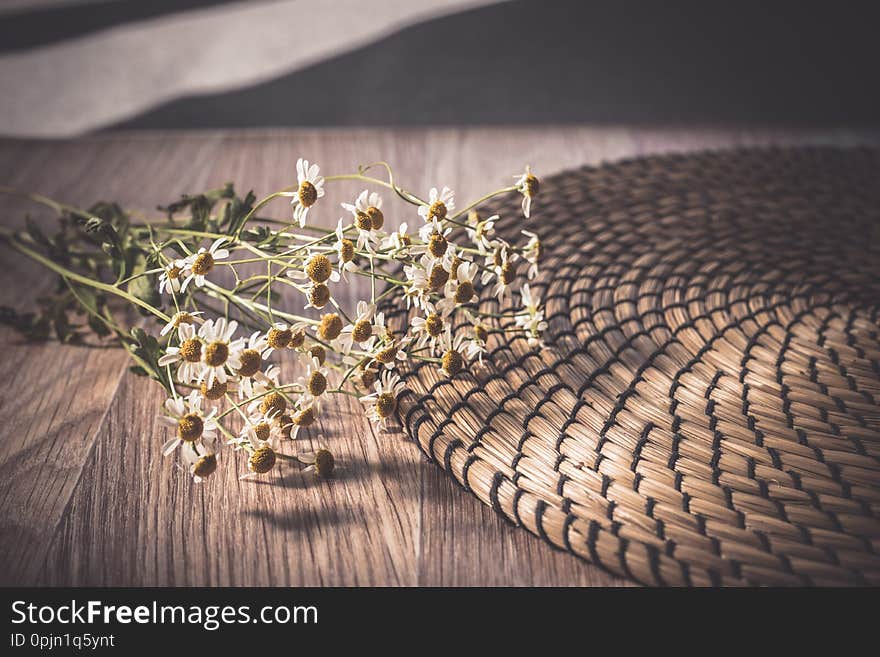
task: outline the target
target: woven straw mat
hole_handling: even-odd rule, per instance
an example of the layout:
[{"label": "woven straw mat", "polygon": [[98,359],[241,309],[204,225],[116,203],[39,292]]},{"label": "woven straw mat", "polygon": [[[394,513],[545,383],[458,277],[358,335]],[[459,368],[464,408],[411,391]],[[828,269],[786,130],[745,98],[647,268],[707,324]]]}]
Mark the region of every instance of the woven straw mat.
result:
[{"label": "woven straw mat", "polygon": [[[877,402],[880,397],[880,151],[811,148],[747,150],[651,157],[570,171],[543,180],[531,219],[523,221],[517,194],[490,210],[502,213],[501,236],[521,243],[523,228],[540,233],[544,247],[541,273],[532,285],[546,303],[546,349],[532,350],[520,333],[491,333],[484,368],[472,365],[453,379],[444,379],[433,364],[409,364],[399,408],[401,422],[425,455],[502,516],[553,545],[621,576],[652,585],[793,585],[880,584],[880,417]],[[499,306],[489,285],[480,292],[480,308],[495,313],[514,307],[509,299]],[[390,309],[392,329],[405,330],[405,310]],[[491,328],[512,328],[513,320],[501,318]]]}]

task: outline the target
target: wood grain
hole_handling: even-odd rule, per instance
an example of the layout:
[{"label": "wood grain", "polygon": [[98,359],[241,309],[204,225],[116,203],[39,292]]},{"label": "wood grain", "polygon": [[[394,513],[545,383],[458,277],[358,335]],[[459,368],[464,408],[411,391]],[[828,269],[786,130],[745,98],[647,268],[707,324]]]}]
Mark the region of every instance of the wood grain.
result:
[{"label": "wood grain", "polygon": [[[510,526],[421,457],[416,447],[398,432],[378,433],[364,420],[357,403],[334,400],[334,412],[296,442],[299,452],[326,444],[339,458],[339,474],[333,481],[320,481],[287,462],[263,482],[239,482],[244,459],[226,452],[217,476],[198,486],[158,454],[165,435],[154,419],[162,399],[158,386],[126,374],[126,355],[114,350],[23,344],[8,330],[0,329],[4,355],[0,371],[13,385],[3,388],[0,407],[5,421],[0,429],[0,583],[31,585],[621,585],[625,582],[548,546],[525,532]],[[109,134],[70,142],[0,141],[0,182],[82,205],[105,198],[145,212],[186,192],[201,191],[234,179],[241,191],[253,187],[258,197],[290,183],[297,155],[318,161],[325,171],[351,171],[360,163],[383,159],[394,163],[399,182],[422,193],[434,184],[455,187],[459,203],[506,182],[528,162],[540,175],[583,164],[653,152],[767,143],[877,143],[878,135],[841,130],[832,132],[549,127],[540,129],[351,130]],[[5,250],[0,302],[20,306],[26,297],[52,286],[52,277]],[[3,225],[20,226],[26,210],[40,221],[51,221],[50,215],[12,198],[3,198]],[[340,216],[328,201],[326,211],[309,215],[329,226]],[[395,206],[386,216],[390,226],[413,219]],[[332,203],[358,190],[350,184],[331,191]],[[282,202],[272,210],[280,218],[289,210]],[[350,295],[364,294],[365,288],[351,287]]]}]

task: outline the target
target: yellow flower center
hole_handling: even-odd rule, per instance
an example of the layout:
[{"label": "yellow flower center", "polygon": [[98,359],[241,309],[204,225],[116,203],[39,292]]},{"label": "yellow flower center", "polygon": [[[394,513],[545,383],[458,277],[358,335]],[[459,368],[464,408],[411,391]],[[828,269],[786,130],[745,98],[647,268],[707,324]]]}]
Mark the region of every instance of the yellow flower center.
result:
[{"label": "yellow flower center", "polygon": [[329,313],[322,316],[318,329],[318,334],[324,341],[331,341],[338,337],[342,330],[343,326],[342,320],[337,313]]},{"label": "yellow flower center", "polygon": [[354,324],[351,335],[354,342],[361,343],[370,338],[372,334],[372,324],[367,320],[359,320]]},{"label": "yellow flower center", "polygon": [[436,290],[444,286],[449,279],[449,273],[439,264],[435,264],[432,268],[429,275],[428,282],[430,288]]},{"label": "yellow flower center", "polygon": [[276,391],[272,391],[263,397],[263,399],[260,405],[260,411],[265,414],[272,413],[281,414],[287,409],[287,402],[283,395]]},{"label": "yellow flower center", "polygon": [[293,333],[288,346],[292,348],[298,348],[302,346],[305,340],[305,331],[301,329]]},{"label": "yellow flower center", "polygon": [[396,408],[396,398],[389,392],[379,394],[376,401],[376,411],[380,418],[385,418],[390,417],[394,412]]},{"label": "yellow flower center", "polygon": [[204,478],[209,476],[215,472],[217,468],[217,459],[215,454],[209,454],[201,457],[192,465],[192,474],[196,476]]},{"label": "yellow flower center", "polygon": [[446,206],[443,202],[438,200],[431,204],[428,211],[428,219],[429,221],[433,219],[442,220],[446,218],[448,210]]},{"label": "yellow flower center", "polygon": [[289,328],[281,329],[277,327],[271,327],[267,333],[267,342],[269,346],[275,349],[282,349],[287,347],[291,342],[293,335],[292,331]]},{"label": "yellow flower center", "polygon": [[278,417],[278,422],[281,430],[282,436],[286,439],[291,439],[292,419],[289,415],[283,415]]},{"label": "yellow flower center", "polygon": [[539,180],[533,175],[529,173],[526,176],[523,184],[526,196],[532,197],[536,196],[539,192],[540,186]]},{"label": "yellow flower center", "polygon": [[430,237],[428,247],[429,251],[434,257],[439,258],[443,256],[446,252],[448,247],[448,243],[445,237],[437,233],[435,233]]},{"label": "yellow flower center", "polygon": [[204,423],[201,417],[195,413],[190,413],[185,415],[178,420],[177,431],[178,437],[185,442],[192,442],[197,440],[202,436],[204,428]]},{"label": "yellow flower center", "polygon": [[173,327],[179,328],[183,324],[190,324],[194,323],[194,317],[190,313],[186,312],[178,312],[173,319]]},{"label": "yellow flower center", "polygon": [[268,440],[271,433],[271,429],[270,425],[266,422],[260,422],[253,426],[253,432],[257,439],[264,442]]},{"label": "yellow flower center", "polygon": [[477,339],[483,342],[486,342],[488,338],[488,330],[482,325],[475,325],[473,329],[474,334]]},{"label": "yellow flower center", "polygon": [[317,201],[318,195],[316,187],[310,181],[303,181],[300,185],[298,192],[298,199],[303,206],[307,208],[313,205]]},{"label": "yellow flower center", "polygon": [[475,294],[475,290],[473,284],[468,281],[464,281],[457,286],[454,297],[455,302],[461,304],[470,302],[473,298]]},{"label": "yellow flower center", "polygon": [[213,256],[210,252],[205,252],[198,255],[193,262],[191,268],[193,274],[204,276],[213,269],[215,262]]},{"label": "yellow flower center", "polygon": [[323,253],[312,257],[306,265],[306,272],[310,279],[316,283],[323,283],[329,279],[332,273],[332,266],[330,260]]},{"label": "yellow flower center", "polygon": [[223,397],[226,393],[228,389],[228,384],[215,379],[213,384],[209,387],[207,386],[206,382],[202,382],[201,389],[203,396],[210,400],[217,400]]},{"label": "yellow flower center", "polygon": [[245,378],[249,378],[255,375],[260,370],[262,363],[262,356],[257,350],[251,349],[246,349],[240,353],[240,367],[238,371],[239,375]]},{"label": "yellow flower center", "polygon": [[436,313],[430,313],[425,320],[425,329],[428,334],[433,337],[439,336],[443,332],[444,324],[443,319]]},{"label": "yellow flower center", "polygon": [[293,415],[292,420],[293,424],[299,426],[310,426],[316,421],[316,415],[313,407],[310,406],[299,411]]},{"label": "yellow flower center", "polygon": [[183,360],[191,363],[195,363],[201,361],[202,343],[194,337],[183,342],[180,347],[179,353]]},{"label": "yellow flower center", "polygon": [[323,346],[317,344],[310,347],[309,351],[312,357],[318,360],[319,364],[323,365],[326,359],[326,352]]},{"label": "yellow flower center", "polygon": [[251,471],[258,474],[263,474],[268,472],[274,467],[276,460],[276,455],[273,449],[266,444],[253,452],[248,461],[248,466]]},{"label": "yellow flower center", "polygon": [[167,269],[167,278],[173,280],[178,279],[181,273],[181,268],[175,265]]},{"label": "yellow flower center", "polygon": [[510,262],[506,262],[501,269],[501,279],[504,284],[508,285],[513,282],[516,277],[516,267],[514,263]]},{"label": "yellow flower center", "polygon": [[229,355],[229,346],[224,342],[217,341],[209,344],[205,349],[204,359],[206,364],[212,367],[219,367],[226,363]]},{"label": "yellow flower center", "polygon": [[396,357],[399,348],[396,343],[392,343],[391,345],[379,351],[375,356],[376,360],[382,363],[392,363]]},{"label": "yellow flower center", "polygon": [[323,308],[329,301],[331,296],[329,288],[324,283],[314,284],[309,291],[308,298],[311,305],[317,308]]},{"label": "yellow flower center", "polygon": [[323,373],[316,371],[311,373],[307,385],[308,390],[311,395],[317,397],[324,393],[327,387],[327,380]]},{"label": "yellow flower center", "polygon": [[352,241],[347,239],[343,239],[340,243],[339,248],[339,252],[340,258],[343,262],[347,262],[351,261],[354,257],[355,251],[355,247]]},{"label": "yellow flower center", "polygon": [[314,465],[316,474],[322,477],[329,477],[333,474],[335,463],[334,457],[330,451],[326,449],[319,449],[315,455]]},{"label": "yellow flower center", "polygon": [[371,205],[367,210],[367,214],[371,221],[371,226],[373,230],[378,230],[382,228],[384,224],[384,215],[380,209]]},{"label": "yellow flower center", "polygon": [[463,368],[463,359],[459,352],[455,350],[448,350],[442,357],[441,362],[443,368],[450,376],[454,376]]}]

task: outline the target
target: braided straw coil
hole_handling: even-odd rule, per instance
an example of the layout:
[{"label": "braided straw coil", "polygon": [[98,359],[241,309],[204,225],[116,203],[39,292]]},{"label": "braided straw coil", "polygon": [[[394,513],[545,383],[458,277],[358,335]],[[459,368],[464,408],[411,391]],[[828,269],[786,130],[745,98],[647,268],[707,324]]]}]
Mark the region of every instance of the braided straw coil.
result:
[{"label": "braided straw coil", "polygon": [[[541,274],[531,285],[544,299],[549,326],[544,350],[531,349],[521,333],[492,332],[483,369],[473,365],[450,381],[432,365],[410,363],[398,409],[404,427],[428,457],[499,514],[557,547],[645,585],[787,585],[880,584],[880,417],[877,402],[880,397],[880,150],[814,148],[751,150],[651,157],[571,171],[543,180],[531,220],[521,220],[518,195],[493,208],[504,216],[502,237],[521,243],[522,228],[538,232],[544,245]],[[489,286],[480,291],[480,308],[497,313],[513,307],[509,300],[499,306]],[[391,328],[404,332],[408,323],[405,309],[389,308]],[[513,328],[513,320],[501,317],[491,328]],[[521,267],[515,289],[526,279]]]}]

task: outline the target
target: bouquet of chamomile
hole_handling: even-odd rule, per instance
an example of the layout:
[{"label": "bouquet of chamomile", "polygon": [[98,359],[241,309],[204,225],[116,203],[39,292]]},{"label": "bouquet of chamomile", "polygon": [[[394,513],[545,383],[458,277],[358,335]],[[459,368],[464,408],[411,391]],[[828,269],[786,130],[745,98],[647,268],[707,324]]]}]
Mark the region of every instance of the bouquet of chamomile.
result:
[{"label": "bouquet of chamomile", "polygon": [[[542,249],[538,235],[524,228],[515,244],[495,234],[500,221],[526,222],[540,183],[528,168],[510,184],[458,209],[452,189],[432,187],[423,198],[396,184],[391,166],[382,162],[358,168],[357,173],[323,176],[318,165],[300,158],[296,164],[296,183],[258,201],[252,192],[240,198],[231,184],[160,207],[163,215],[152,221],[104,201],[84,210],[35,194],[3,189],[55,209],[58,215],[57,230],[47,231],[28,219],[26,229],[2,233],[5,243],[57,273],[58,290],[41,299],[39,312],[21,313],[4,307],[0,318],[31,338],[74,342],[95,334],[125,347],[134,361],[132,371],[155,379],[168,393],[159,418],[168,427],[168,441],[157,447],[166,457],[175,457],[198,482],[214,473],[223,447],[246,453],[246,478],[264,475],[274,468],[279,458],[294,458],[321,476],[332,476],[335,461],[328,450],[291,455],[297,434],[333,409],[332,395],[343,394],[358,397],[368,418],[383,428],[396,413],[398,398],[405,387],[398,372],[410,361],[430,361],[444,377],[453,377],[470,365],[481,366],[493,324],[475,302],[482,288],[514,307],[504,313],[537,349],[546,325],[541,304],[528,282],[537,275]],[[521,193],[523,217],[482,216],[481,207],[494,196]],[[335,181],[361,182],[366,189],[339,205],[326,202],[325,195]],[[390,331],[381,308],[406,306],[411,314],[406,333]],[[408,211],[397,228],[389,229],[384,202],[393,198]],[[260,210],[272,202],[290,202],[290,213],[284,221],[259,216]],[[370,295],[356,299],[344,289],[357,277],[368,279]],[[334,229],[320,228],[313,220],[318,212],[341,215]],[[290,373],[273,356],[288,350],[297,353]],[[145,319],[127,311],[127,307],[138,309]]]}]

